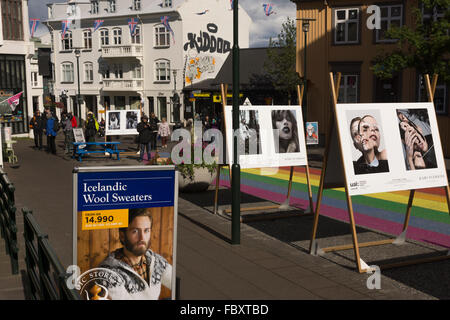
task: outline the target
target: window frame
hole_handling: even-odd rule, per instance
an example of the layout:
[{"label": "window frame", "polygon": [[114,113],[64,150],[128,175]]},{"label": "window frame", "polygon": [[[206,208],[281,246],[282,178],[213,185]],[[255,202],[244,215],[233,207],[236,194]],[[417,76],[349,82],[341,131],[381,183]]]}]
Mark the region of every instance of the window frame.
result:
[{"label": "window frame", "polygon": [[[73,38],[72,31],[69,30],[65,32],[64,38],[61,39],[61,51],[69,51],[73,50]],[[67,40],[68,46],[68,47],[65,46]]]},{"label": "window frame", "polygon": [[[435,91],[433,104],[437,115],[442,116],[449,116],[449,111],[448,106],[450,99],[450,86],[445,83],[439,82],[436,85],[436,91]],[[417,101],[428,102],[428,96],[426,92],[425,82],[425,78],[420,74],[418,74],[417,79],[417,83],[416,87],[417,93]],[[440,90],[443,89],[444,91],[443,100],[444,98],[443,105],[443,109],[438,109],[435,101],[438,96],[438,90]]]},{"label": "window frame", "polygon": [[[170,46],[170,33],[167,29],[163,24],[158,24],[153,27],[154,32],[154,38],[153,36],[154,42],[154,48],[169,48]],[[166,41],[165,40],[165,44],[160,44],[159,41],[160,40],[159,38],[160,36],[164,36]],[[165,31],[161,32],[161,30],[162,29]]]},{"label": "window frame", "polygon": [[[361,44],[361,7],[334,7],[333,10],[333,45],[357,45]],[[348,24],[356,21],[354,19],[347,19],[348,14],[352,10],[357,10],[357,17],[356,22],[357,22],[356,32],[357,32],[355,41],[348,41]],[[345,29],[344,28],[345,36],[345,41],[337,41],[337,31],[338,33],[337,25],[340,23],[344,23]],[[338,20],[337,15],[338,11],[346,11],[346,18],[343,20]]]},{"label": "window frame", "polygon": [[[61,63],[61,83],[74,83],[75,80],[73,79],[75,78],[74,73],[74,65],[73,63],[69,61],[66,61]],[[69,66],[68,70],[64,68],[67,66]],[[68,78],[66,78],[67,73],[70,77]]]},{"label": "window frame", "polygon": [[[111,45],[110,44],[110,38],[109,29],[105,28],[101,28],[99,31],[100,47],[105,46]],[[106,40],[107,43],[103,43],[106,42],[103,40]],[[106,32],[106,36],[105,34]]]},{"label": "window frame", "polygon": [[91,14],[98,14],[99,12],[99,2],[98,0],[94,0],[92,1],[91,2]]},{"label": "window frame", "polygon": [[[83,30],[83,41],[84,49],[87,50],[92,50],[93,46],[92,36],[92,32],[90,29],[87,29]],[[87,42],[90,46],[86,46]]]},{"label": "window frame", "polygon": [[140,26],[136,26],[135,32],[134,35],[131,36],[131,43],[134,44],[141,44],[141,30]]},{"label": "window frame", "polygon": [[[88,61],[83,63],[83,82],[86,83],[90,83],[94,82],[94,67],[93,63]],[[86,68],[90,65],[90,69]],[[91,77],[87,77],[88,74]]]},{"label": "window frame", "polygon": [[[377,5],[381,8],[379,9],[388,8],[388,17],[382,18],[384,17],[380,17],[381,21],[381,22],[386,21],[388,22],[387,28],[385,31],[389,30],[393,21],[400,21],[399,26],[400,27],[404,26],[404,4],[400,2],[398,3],[383,4]],[[376,29],[374,31],[375,39],[375,43],[394,43],[398,41],[398,39],[380,39],[380,31],[382,30]],[[401,11],[399,16],[394,18],[391,16],[392,10],[395,7],[400,7]]]},{"label": "window frame", "polygon": [[162,7],[167,8],[168,8],[172,7],[172,0],[163,0],[162,3]]},{"label": "window frame", "polygon": [[133,10],[136,11],[140,11],[142,7],[141,4],[141,0],[133,0]]},{"label": "window frame", "polygon": [[[123,33],[122,32],[122,28],[117,28],[119,27],[112,29],[112,35],[113,39],[112,44],[115,45],[122,45],[122,37]],[[119,32],[119,34],[116,34],[116,32]]]},{"label": "window frame", "polygon": [[[166,59],[156,59],[154,63],[154,82],[165,83],[170,83],[171,81],[170,70],[170,60]],[[166,72],[166,79],[161,79],[161,76],[160,71],[163,70]],[[160,64],[162,63],[166,64],[164,68],[159,68],[159,64]]]},{"label": "window frame", "polygon": [[38,72],[31,72],[31,84],[33,88],[35,88],[39,86],[38,76]]},{"label": "window frame", "polygon": [[109,0],[108,3],[108,12],[111,13],[115,13],[117,10],[117,4],[116,0]]}]

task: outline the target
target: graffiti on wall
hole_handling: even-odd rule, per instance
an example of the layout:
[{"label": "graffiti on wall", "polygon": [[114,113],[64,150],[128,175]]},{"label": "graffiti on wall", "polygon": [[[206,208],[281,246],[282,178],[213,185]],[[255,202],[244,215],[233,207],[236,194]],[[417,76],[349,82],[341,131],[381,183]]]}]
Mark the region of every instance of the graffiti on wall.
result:
[{"label": "graffiti on wall", "polygon": [[187,58],[186,65],[185,79],[188,84],[192,84],[193,80],[200,80],[203,74],[210,73],[210,74],[215,72],[215,68],[216,62],[214,56],[197,56],[195,57]]},{"label": "graffiti on wall", "polygon": [[205,52],[216,53],[220,53],[224,54],[231,51],[231,47],[230,42],[214,35],[213,34],[217,33],[218,29],[217,25],[213,23],[207,23],[207,31],[199,31],[199,33],[188,33],[187,35],[188,41],[184,45],[184,51],[188,51],[190,49],[195,49],[198,53]]}]

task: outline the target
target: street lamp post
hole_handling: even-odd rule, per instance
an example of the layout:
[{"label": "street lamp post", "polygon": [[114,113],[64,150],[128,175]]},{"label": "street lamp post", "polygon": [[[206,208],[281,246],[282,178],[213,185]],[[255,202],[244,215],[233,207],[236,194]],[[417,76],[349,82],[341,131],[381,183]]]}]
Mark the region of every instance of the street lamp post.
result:
[{"label": "street lamp post", "polygon": [[[77,115],[81,120],[81,105],[80,84],[80,75],[79,64],[79,60],[81,53],[82,52],[78,49],[75,50],[75,55],[77,59],[77,82],[78,86],[77,101],[76,112],[77,110]],[[78,123],[80,123],[79,121]]]},{"label": "street lamp post", "polygon": [[315,21],[315,19],[307,18],[301,18],[296,20],[302,20],[302,30],[304,34],[304,51],[303,72],[303,82],[304,88],[303,99],[302,108],[304,117],[303,117],[305,124],[307,120],[307,109],[308,105],[307,94],[307,35],[309,31],[310,23],[310,21]]},{"label": "street lamp post", "polygon": [[[238,156],[237,139],[238,139],[237,135],[233,134],[233,158],[231,182],[232,192],[232,238],[231,240],[232,244],[240,244],[240,166],[238,162],[239,154]],[[240,64],[239,57],[239,49],[238,38],[239,34],[238,29],[238,0],[234,0],[233,9],[233,47],[232,51],[233,65],[233,79],[232,83],[233,105],[232,109],[233,119],[233,132],[235,133],[239,128],[239,85],[240,79],[239,68]]]},{"label": "street lamp post", "polygon": [[176,79],[177,71],[178,70],[174,69],[171,71],[173,72],[174,84],[174,92],[172,100],[173,102],[173,110],[172,112],[174,116],[174,122],[179,122],[179,111],[178,107],[180,98],[176,91]]}]

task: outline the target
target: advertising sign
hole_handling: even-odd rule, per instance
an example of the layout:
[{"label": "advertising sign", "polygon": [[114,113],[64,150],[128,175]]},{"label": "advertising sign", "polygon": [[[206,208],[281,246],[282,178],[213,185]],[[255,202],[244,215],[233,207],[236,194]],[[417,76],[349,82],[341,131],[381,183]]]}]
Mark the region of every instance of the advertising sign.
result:
[{"label": "advertising sign", "polygon": [[140,110],[108,110],[106,117],[106,126],[105,135],[138,135],[137,126],[140,121]]},{"label": "advertising sign", "polygon": [[392,103],[388,104],[340,104],[336,105],[340,139],[349,194],[353,195],[445,186],[447,186],[445,166],[433,103]]},{"label": "advertising sign", "polygon": [[[238,132],[234,133],[238,136],[238,142],[239,162],[242,168],[259,168],[268,167],[299,166],[307,164],[307,158],[304,129],[301,109],[299,107],[287,106],[253,106],[240,106],[240,123]],[[227,147],[230,164],[233,158],[233,147],[232,106],[226,106],[225,112],[225,116],[227,128]]]},{"label": "advertising sign", "polygon": [[174,166],[137,166],[135,167],[98,167],[76,168],[74,172],[74,197],[73,212],[74,234],[73,242],[74,250],[74,264],[81,269],[77,287],[83,299],[92,300],[108,299],[117,300],[137,299],[142,300],[175,299],[175,282],[178,182]]}]

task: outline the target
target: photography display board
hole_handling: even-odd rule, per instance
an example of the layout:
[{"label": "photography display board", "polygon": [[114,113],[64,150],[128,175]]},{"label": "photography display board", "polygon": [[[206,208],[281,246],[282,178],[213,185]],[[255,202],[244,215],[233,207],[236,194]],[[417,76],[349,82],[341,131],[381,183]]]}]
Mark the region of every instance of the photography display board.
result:
[{"label": "photography display board", "polygon": [[[238,134],[238,142],[239,162],[242,169],[251,168],[294,166],[302,166],[307,165],[307,156],[303,121],[301,109],[297,106],[245,106],[240,106],[240,124]],[[232,162],[233,156],[233,147],[232,106],[225,106],[225,117],[227,140],[228,162]]]},{"label": "photography display board", "polygon": [[433,103],[392,103],[360,104],[336,104],[336,113],[348,190],[350,195],[355,195],[447,186],[444,158],[442,152],[441,143]]},{"label": "photography display board", "polygon": [[315,145],[319,144],[319,137],[318,122],[306,122],[306,144],[309,145]]},{"label": "photography display board", "polygon": [[[78,289],[82,298],[93,300],[98,297],[115,300],[120,299],[174,299],[176,280],[176,253],[178,178],[174,166],[119,166],[115,167],[93,167],[75,168],[73,176],[73,264],[79,267],[81,276]],[[132,252],[137,258],[145,254],[147,258],[146,269],[133,270],[125,253]],[[109,274],[107,279],[95,279],[91,281],[84,280],[94,275]],[[147,280],[143,279],[147,274]]]},{"label": "photography display board", "polygon": [[105,135],[138,135],[137,128],[138,123],[140,122],[141,114],[140,110],[107,110],[106,112]]}]

